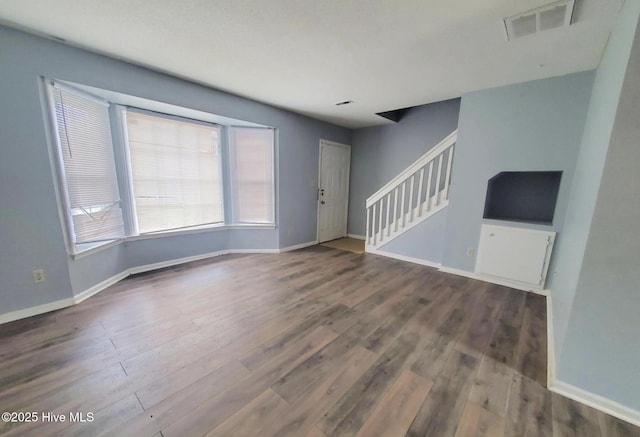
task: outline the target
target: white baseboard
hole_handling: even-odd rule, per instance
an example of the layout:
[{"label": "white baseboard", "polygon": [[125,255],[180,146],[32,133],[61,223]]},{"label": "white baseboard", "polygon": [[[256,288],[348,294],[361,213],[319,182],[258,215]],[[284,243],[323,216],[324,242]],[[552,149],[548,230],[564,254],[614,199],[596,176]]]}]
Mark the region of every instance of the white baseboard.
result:
[{"label": "white baseboard", "polygon": [[410,257],[389,252],[371,248],[372,247],[366,247],[365,250],[368,253],[374,254],[391,258],[399,260],[413,263],[429,267],[440,268],[440,263],[438,263],[418,258]]},{"label": "white baseboard", "polygon": [[231,249],[233,250],[228,250],[222,251],[221,255],[222,254],[271,254],[280,253],[280,249]]},{"label": "white baseboard", "polygon": [[197,261],[222,255],[232,252],[228,251],[216,251],[213,252],[187,257],[169,260],[130,268],[126,271],[129,275],[136,274],[168,267],[190,262]]},{"label": "white baseboard", "polygon": [[315,241],[311,241],[304,243],[296,245],[284,247],[279,249],[278,252],[282,253],[296,250],[316,245],[319,243],[316,239]]},{"label": "white baseboard", "polygon": [[549,387],[551,391],[577,401],[601,411],[605,413],[640,427],[640,411],[635,410],[605,397],[601,396],[564,382],[557,380]]},{"label": "white baseboard", "polygon": [[556,359],[555,354],[555,338],[553,324],[552,297],[547,295],[546,302],[547,335],[547,387],[550,388],[555,380]]},{"label": "white baseboard", "polygon": [[495,284],[505,286],[516,289],[541,295],[547,297],[549,296],[549,290],[543,289],[536,289],[530,286],[521,284],[517,282],[486,276],[476,274],[476,273],[449,267],[443,266],[438,269],[443,272],[465,277],[481,281]]},{"label": "white baseboard", "polygon": [[347,237],[360,240],[364,240],[367,238],[363,235],[355,234],[347,234]]},{"label": "white baseboard", "polygon": [[126,270],[107,279],[74,296],[74,303],[79,303],[87,299],[130,275],[130,271]]},{"label": "white baseboard", "polygon": [[173,266],[232,253],[278,253],[291,251],[311,246],[316,245],[318,241],[311,241],[305,243],[278,249],[235,249],[218,251],[187,257],[169,260],[130,268],[111,277],[106,279],[71,298],[56,301],[0,315],[0,324],[6,323],[25,318],[49,312],[77,304],[97,294],[110,286],[131,275]]},{"label": "white baseboard", "polygon": [[551,295],[546,298],[547,320],[547,385],[549,390],[556,393],[584,404],[639,427],[640,425],[640,411],[635,410],[600,395],[598,395],[557,379],[556,373],[555,339],[553,324],[553,309]]},{"label": "white baseboard", "polygon": [[28,308],[7,313],[0,315],[0,324],[2,324],[29,317],[49,312],[71,306],[76,303],[74,298],[68,298]]}]

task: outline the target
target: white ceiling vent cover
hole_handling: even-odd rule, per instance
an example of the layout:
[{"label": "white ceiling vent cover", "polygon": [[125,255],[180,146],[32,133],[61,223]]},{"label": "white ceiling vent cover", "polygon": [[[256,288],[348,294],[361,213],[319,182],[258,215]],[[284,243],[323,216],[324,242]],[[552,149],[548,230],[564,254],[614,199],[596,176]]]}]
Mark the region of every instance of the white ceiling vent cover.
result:
[{"label": "white ceiling vent cover", "polygon": [[529,11],[505,18],[504,22],[508,40],[511,40],[542,31],[555,28],[567,26],[571,24],[575,0],[561,0]]}]

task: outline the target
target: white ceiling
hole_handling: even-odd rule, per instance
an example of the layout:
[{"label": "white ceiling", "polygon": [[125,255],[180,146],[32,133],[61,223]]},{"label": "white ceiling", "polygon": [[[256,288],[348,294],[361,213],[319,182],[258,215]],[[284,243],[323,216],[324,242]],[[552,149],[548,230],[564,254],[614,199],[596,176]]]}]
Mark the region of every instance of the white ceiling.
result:
[{"label": "white ceiling", "polygon": [[[0,19],[6,24],[65,39],[69,43],[330,122],[349,127],[360,127],[386,123],[375,113],[453,98],[471,91],[592,69],[597,66],[623,0],[577,0],[573,26],[555,29],[507,42],[502,18],[546,4],[549,0],[191,0],[0,0]],[[353,104],[338,107],[334,103],[353,99]]]}]

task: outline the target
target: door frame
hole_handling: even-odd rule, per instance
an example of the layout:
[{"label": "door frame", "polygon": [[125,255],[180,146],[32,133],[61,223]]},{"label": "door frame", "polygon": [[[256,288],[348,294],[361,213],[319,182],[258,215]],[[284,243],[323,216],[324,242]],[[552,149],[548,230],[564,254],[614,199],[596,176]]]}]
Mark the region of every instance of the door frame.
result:
[{"label": "door frame", "polygon": [[345,238],[348,234],[348,212],[349,204],[350,182],[351,152],[351,145],[345,144],[323,139],[320,139],[319,146],[319,154],[318,175],[316,193],[317,200],[316,201],[317,216],[316,231],[316,241],[320,243],[319,235],[320,219],[320,198],[322,161],[322,149],[325,145],[345,148],[348,150],[347,187],[345,210]]}]

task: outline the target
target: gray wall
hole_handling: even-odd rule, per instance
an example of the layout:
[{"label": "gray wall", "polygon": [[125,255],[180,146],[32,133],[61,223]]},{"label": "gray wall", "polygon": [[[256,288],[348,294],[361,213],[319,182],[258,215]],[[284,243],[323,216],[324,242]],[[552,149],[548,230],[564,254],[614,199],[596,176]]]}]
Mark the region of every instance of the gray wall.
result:
[{"label": "gray wall", "polygon": [[[501,171],[550,170],[560,170],[564,172],[559,192],[553,226],[540,226],[524,225],[530,228],[561,231],[568,200],[594,76],[593,71],[554,78],[524,83],[471,93],[463,96],[460,112],[457,143],[455,151],[442,264],[447,267],[473,272],[475,265],[475,256],[467,256],[467,248],[477,249],[482,223],[507,223],[482,219],[488,179]],[[515,223],[508,223],[513,226],[522,226]]]},{"label": "gray wall", "polygon": [[[12,39],[0,29],[0,132],[0,247],[0,314],[71,297],[72,292],[62,231],[51,174],[49,157],[44,139],[43,115],[40,106],[37,77],[31,73],[31,65],[27,62],[16,62],[10,55],[10,49],[3,47],[13,43]],[[46,281],[39,284],[32,283],[31,271],[36,268],[44,268]]]},{"label": "gray wall", "polygon": [[[237,242],[244,248],[250,244],[252,248],[276,248],[314,241],[316,234],[316,199],[319,141],[324,139],[351,144],[350,130],[168,76],[126,63],[0,26],[0,89],[2,97],[0,101],[0,241],[3,247],[0,263],[0,314],[70,297],[115,274],[124,265],[131,267],[140,263],[157,262],[226,249]],[[53,185],[39,85],[41,76],[68,81],[275,127],[279,130],[278,156],[277,229],[242,235],[242,231],[234,231],[224,235],[214,232],[136,241],[121,248],[115,248],[74,261],[67,256]],[[30,280],[33,268],[44,268],[47,279],[45,283],[37,285]]]},{"label": "gray wall", "polygon": [[446,225],[448,208],[444,208],[408,231],[380,247],[382,251],[426,261],[431,263],[440,264],[442,259],[442,254],[444,250],[444,230]]},{"label": "gray wall", "polygon": [[452,100],[411,108],[398,123],[380,126],[358,129],[353,132],[350,181],[348,232],[352,234],[364,235],[366,218],[365,200],[400,172],[437,144],[457,127],[460,99]]},{"label": "gray wall", "polygon": [[[640,412],[640,349],[637,344],[640,330],[640,202],[640,142],[640,33],[637,27],[640,10],[640,2],[626,2],[618,27],[611,39],[601,69],[605,70],[599,79],[608,78],[607,85],[611,93],[619,93],[617,88],[620,70],[624,73],[629,44],[633,43],[612,130],[609,128],[610,114],[603,115],[598,126],[602,130],[593,134],[600,142],[599,149],[608,147],[602,176],[571,312],[569,325],[559,362],[558,379],[608,398]],[[585,147],[591,141],[585,130]],[[611,132],[609,141],[606,132]]]},{"label": "gray wall", "polygon": [[563,232],[558,237],[555,248],[556,262],[554,271],[550,278],[549,287],[552,291],[553,321],[555,358],[559,358],[565,336],[572,304],[580,272],[606,156],[632,43],[636,22],[630,12],[631,6],[628,1],[610,38],[601,63],[596,73],[579,155]]}]

